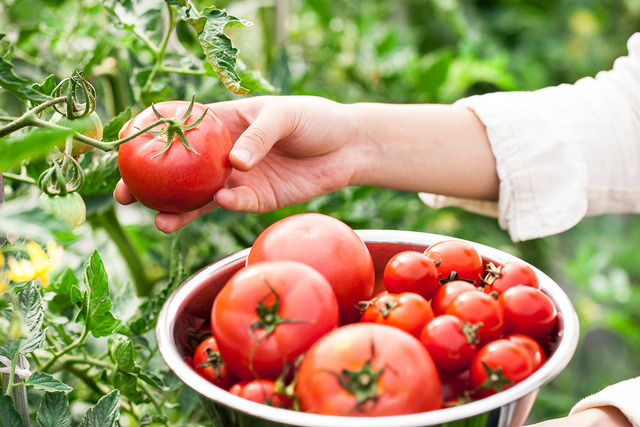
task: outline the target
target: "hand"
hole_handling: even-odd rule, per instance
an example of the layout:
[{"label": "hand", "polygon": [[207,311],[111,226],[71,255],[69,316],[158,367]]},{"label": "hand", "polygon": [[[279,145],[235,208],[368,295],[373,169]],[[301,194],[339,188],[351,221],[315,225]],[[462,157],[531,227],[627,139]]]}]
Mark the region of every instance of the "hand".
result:
[{"label": "hand", "polygon": [[618,408],[611,406],[604,406],[602,407],[592,408],[581,411],[563,418],[555,419],[546,421],[529,426],[530,427],[600,427],[604,426],[609,427],[632,427],[631,423],[626,417]]},{"label": "hand", "polygon": [[[322,98],[310,97],[255,97],[241,100],[216,103],[209,106],[227,126],[235,143],[229,158],[234,169],[229,179],[227,187],[217,192],[214,201],[195,211],[180,214],[158,213],[155,222],[156,227],[163,232],[170,233],[219,206],[227,210],[260,213],[310,200],[315,197],[335,191],[348,185],[356,168],[355,163],[358,159],[355,129],[341,110],[346,106]],[[120,204],[130,204],[136,200],[121,180],[114,192],[114,197]]]}]

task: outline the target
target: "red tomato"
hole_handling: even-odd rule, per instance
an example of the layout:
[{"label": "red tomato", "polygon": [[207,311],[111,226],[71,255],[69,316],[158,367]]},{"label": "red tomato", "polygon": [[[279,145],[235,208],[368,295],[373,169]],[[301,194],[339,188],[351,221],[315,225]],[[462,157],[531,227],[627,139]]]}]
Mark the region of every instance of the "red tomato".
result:
[{"label": "red tomato", "polygon": [[338,304],[331,286],[323,276],[311,267],[295,261],[270,261],[258,263],[242,268],[231,277],[214,300],[211,316],[212,332],[217,341],[220,351],[230,370],[240,378],[246,380],[257,378],[276,379],[286,366],[307,350],[317,339],[338,325]]},{"label": "red tomato", "polygon": [[459,280],[444,283],[436,292],[431,301],[433,311],[436,316],[447,313],[445,312],[449,304],[459,295],[464,292],[471,291],[477,291],[477,288],[473,285],[471,283]]},{"label": "red tomato", "polygon": [[214,384],[224,389],[228,389],[237,379],[228,369],[219,351],[215,338],[209,337],[202,341],[195,351],[193,358],[193,366],[197,373]]},{"label": "red tomato", "polygon": [[521,346],[506,339],[497,339],[484,346],[475,356],[471,366],[470,375],[470,385],[474,398],[483,398],[509,388],[528,377],[534,370],[534,365],[528,352]]},{"label": "red tomato", "polygon": [[423,345],[413,336],[396,328],[375,323],[357,323],[340,327],[322,337],[310,348],[299,367],[296,391],[302,411],[328,415],[349,416],[380,416],[409,414],[439,409],[441,405],[441,384],[435,365]]},{"label": "red tomato", "polygon": [[292,404],[292,399],[279,391],[275,381],[267,379],[256,379],[254,380],[242,381],[234,384],[229,388],[229,392],[245,399],[275,407],[289,409]]},{"label": "red tomato", "polygon": [[469,369],[456,375],[440,375],[442,387],[443,408],[457,406],[471,401],[469,390]]},{"label": "red tomato", "polygon": [[362,240],[348,225],[335,218],[320,213],[304,213],[287,217],[273,224],[263,231],[254,242],[247,259],[247,265],[266,260],[292,260],[301,262],[311,266],[324,275],[333,287],[337,297],[340,309],[340,324],[358,322],[360,315],[357,303],[371,299],[375,282],[374,266],[370,253]]},{"label": "red tomato", "polygon": [[417,337],[419,337],[424,325],[434,317],[430,304],[424,297],[412,292],[405,292],[397,294],[389,293],[376,296],[369,302],[361,317],[361,322],[373,322],[396,327],[405,331]]},{"label": "red tomato", "polygon": [[392,293],[409,292],[414,292],[429,300],[433,297],[440,284],[438,271],[434,262],[421,252],[415,251],[402,251],[392,257],[386,265],[384,270],[383,277],[384,283],[386,290]]},{"label": "red tomato", "polygon": [[541,339],[550,334],[555,325],[557,317],[557,311],[553,302],[545,293],[538,289],[527,286],[516,286],[506,290],[497,298],[504,314],[505,322],[505,334],[521,333],[532,337],[536,339]]},{"label": "red tomato", "polygon": [[539,282],[537,274],[529,265],[522,261],[516,260],[509,261],[497,266],[490,262],[486,269],[487,273],[483,280],[485,284],[485,293],[495,292],[499,295],[509,288],[518,285],[530,286],[535,288],[539,288]]},{"label": "red tomato", "polygon": [[472,324],[483,323],[478,330],[478,335],[481,346],[500,337],[505,327],[505,323],[501,307],[497,300],[491,296],[477,290],[472,292],[466,292],[462,293],[452,301],[447,308],[446,312]]},{"label": "red tomato", "polygon": [[441,374],[451,375],[461,373],[469,368],[479,342],[477,331],[481,325],[466,322],[453,315],[446,314],[435,317],[426,324],[421,333],[420,339],[428,351]]},{"label": "red tomato", "polygon": [[534,339],[526,335],[522,334],[514,334],[504,337],[507,339],[521,346],[527,350],[531,357],[534,366],[534,370],[536,370],[545,363],[546,357],[543,349],[540,343],[539,343]]},{"label": "red tomato", "polygon": [[[176,134],[169,149],[160,155],[167,141],[167,136],[144,133],[124,143],[119,147],[118,164],[122,179],[139,202],[153,210],[172,213],[192,211],[212,201],[214,193],[225,185],[232,170],[228,158],[232,143],[228,129],[215,114],[204,105],[195,102],[192,111],[183,124],[193,124],[204,114],[203,120],[193,129],[184,131],[185,138],[198,154],[187,149]],[[140,113],[124,125],[119,134],[120,138],[125,138],[159,119],[150,107]],[[185,101],[168,101],[155,104],[156,111],[168,118],[181,118],[186,112],[190,103]],[[153,128],[153,132],[165,129],[167,124]]]},{"label": "red tomato", "polygon": [[[471,281],[475,284],[481,283],[484,266],[482,258],[474,247],[470,244],[466,242],[458,240],[446,240],[433,244],[424,251],[425,255],[435,262],[439,273],[439,277],[441,281],[445,281],[452,280],[457,278]],[[456,274],[452,276],[455,271]]]}]

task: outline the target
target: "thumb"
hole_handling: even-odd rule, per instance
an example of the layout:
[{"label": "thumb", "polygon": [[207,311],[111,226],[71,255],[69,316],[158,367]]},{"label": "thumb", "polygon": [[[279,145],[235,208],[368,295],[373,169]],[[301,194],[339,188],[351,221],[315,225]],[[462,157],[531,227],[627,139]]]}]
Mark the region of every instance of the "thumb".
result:
[{"label": "thumb", "polygon": [[285,120],[286,115],[273,113],[268,109],[264,109],[258,116],[252,124],[239,136],[230,153],[229,159],[233,167],[242,171],[247,171],[251,169],[264,158],[276,142],[282,138],[287,127]]}]

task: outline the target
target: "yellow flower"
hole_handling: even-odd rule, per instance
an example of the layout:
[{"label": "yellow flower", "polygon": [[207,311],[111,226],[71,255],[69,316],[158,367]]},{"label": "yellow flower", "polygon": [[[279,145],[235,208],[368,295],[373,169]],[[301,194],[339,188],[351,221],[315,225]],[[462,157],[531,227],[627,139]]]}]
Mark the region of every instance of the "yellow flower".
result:
[{"label": "yellow flower", "polygon": [[45,252],[40,245],[30,240],[27,244],[27,252],[30,258],[17,260],[11,256],[7,261],[9,269],[7,273],[8,279],[17,282],[26,282],[39,279],[44,287],[48,284],[48,273],[58,265],[63,255],[63,248],[58,246],[56,242],[52,241],[47,244],[47,251]]},{"label": "yellow flower", "polygon": [[2,275],[2,271],[0,271],[0,296],[1,296],[6,292],[8,291],[9,287],[9,286],[3,274]]}]

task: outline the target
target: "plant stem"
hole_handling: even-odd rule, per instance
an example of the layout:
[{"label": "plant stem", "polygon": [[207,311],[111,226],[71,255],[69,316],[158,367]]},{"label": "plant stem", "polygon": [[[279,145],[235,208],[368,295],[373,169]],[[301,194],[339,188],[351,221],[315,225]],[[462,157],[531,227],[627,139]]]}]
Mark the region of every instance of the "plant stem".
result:
[{"label": "plant stem", "polygon": [[88,326],[85,324],[82,335],[71,344],[56,353],[53,353],[51,358],[39,369],[42,372],[49,372],[51,368],[63,355],[76,348],[83,344],[88,336],[89,332]]},{"label": "plant stem", "polygon": [[169,21],[166,29],[164,32],[161,43],[158,49],[154,51],[155,57],[155,63],[141,91],[143,93],[148,92],[156,75],[161,67],[169,40],[176,23],[174,12],[171,6],[167,3],[167,8]]},{"label": "plant stem", "polygon": [[3,178],[7,178],[16,181],[35,185],[37,182],[33,179],[27,176],[15,174],[7,172],[3,172],[2,175]]}]

